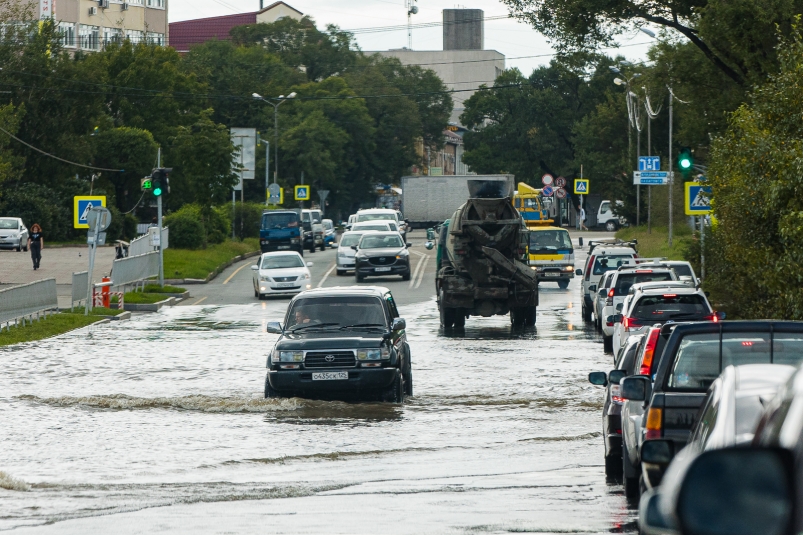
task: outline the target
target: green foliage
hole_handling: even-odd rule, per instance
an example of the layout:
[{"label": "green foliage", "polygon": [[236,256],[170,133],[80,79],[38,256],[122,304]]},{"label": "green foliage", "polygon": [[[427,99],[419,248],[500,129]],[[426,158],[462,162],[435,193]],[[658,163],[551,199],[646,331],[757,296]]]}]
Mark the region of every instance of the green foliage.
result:
[{"label": "green foliage", "polygon": [[167,285],[161,287],[155,284],[149,284],[144,286],[144,293],[183,293],[187,290],[184,288]]},{"label": "green foliage", "polygon": [[799,165],[803,158],[803,125],[799,120],[803,111],[803,64],[799,61],[803,52],[803,43],[799,35],[779,46],[780,72],[753,92],[750,103],[742,106],[732,114],[727,132],[713,143],[708,178],[712,187],[715,214],[719,222],[713,231],[715,248],[710,255],[719,263],[719,269],[710,273],[709,282],[717,300],[734,317],[759,317],[790,319],[803,319],[803,203],[803,176]]},{"label": "green foliage", "polygon": [[[683,224],[674,227],[673,238],[673,244],[671,249],[668,244],[668,227],[653,227],[650,234],[645,226],[623,228],[616,232],[616,237],[626,241],[638,240],[637,250],[640,257],[649,258],[666,258],[670,260],[688,260],[688,253],[689,245],[693,240],[692,231],[687,225]],[[700,274],[697,266],[695,267],[696,273]]]},{"label": "green foliage", "polygon": [[[265,210],[265,205],[256,203],[244,203],[236,202],[233,217],[235,232],[239,239],[250,238],[258,238],[261,225],[262,212]],[[231,205],[225,205],[229,211],[231,214]]]},{"label": "green foliage", "polygon": [[205,249],[192,251],[169,248],[164,251],[164,272],[166,278],[193,279],[205,279],[208,275],[238,256],[252,252],[259,251],[259,239],[249,238],[241,242],[228,240],[220,244],[211,245]]},{"label": "green foliage", "polygon": [[149,131],[137,128],[125,127],[120,127],[107,130],[100,129],[93,141],[95,149],[95,165],[106,168],[115,169],[123,169],[123,172],[101,172],[102,179],[110,184],[108,189],[115,191],[116,208],[126,211],[130,210],[140,196],[140,179],[145,176],[150,175],[156,161],[158,147],[152,135]]},{"label": "green foliage", "polygon": [[164,226],[170,227],[170,246],[181,249],[197,249],[203,247],[206,241],[206,232],[201,215],[201,210],[196,206],[188,205],[181,209],[163,218]]},{"label": "green foliage", "polygon": [[29,229],[35,222],[41,226],[47,241],[62,241],[68,238],[67,230],[73,228],[71,211],[60,205],[60,200],[56,192],[42,185],[27,183],[6,190],[0,202],[0,213],[9,217],[20,217]]}]

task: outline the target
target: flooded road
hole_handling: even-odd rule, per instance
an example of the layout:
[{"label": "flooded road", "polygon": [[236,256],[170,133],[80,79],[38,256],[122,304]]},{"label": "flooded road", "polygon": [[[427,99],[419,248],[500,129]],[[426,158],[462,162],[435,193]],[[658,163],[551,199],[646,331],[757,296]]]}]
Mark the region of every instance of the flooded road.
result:
[{"label": "flooded road", "polygon": [[620,486],[606,483],[602,467],[601,392],[586,381],[588,371],[611,369],[611,360],[592,328],[582,326],[577,279],[565,290],[543,283],[536,330],[512,333],[507,317],[468,320],[465,334],[450,337],[439,331],[435,300],[399,307],[407,321],[414,368],[415,395],[402,405],[263,399],[266,356],[277,336],[265,333],[265,322],[283,318],[286,300],[242,305],[179,307],[0,351],[0,530],[15,528],[14,533],[257,533],[608,533],[635,532],[635,511],[628,509]]}]

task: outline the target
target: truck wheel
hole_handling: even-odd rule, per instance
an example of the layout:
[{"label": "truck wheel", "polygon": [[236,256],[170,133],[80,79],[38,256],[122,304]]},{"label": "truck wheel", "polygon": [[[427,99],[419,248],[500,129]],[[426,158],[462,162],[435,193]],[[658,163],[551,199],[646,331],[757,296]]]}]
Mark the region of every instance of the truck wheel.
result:
[{"label": "truck wheel", "polygon": [[511,324],[515,327],[522,327],[525,322],[526,311],[526,307],[513,307],[510,312]]},{"label": "truck wheel", "polygon": [[603,335],[603,348],[604,352],[608,353],[612,353],[613,351],[613,347],[612,336],[607,336]]},{"label": "truck wheel", "polygon": [[609,456],[605,458],[605,474],[608,479],[616,481],[621,481],[623,472],[622,463],[622,458],[619,456]]},{"label": "truck wheel", "polygon": [[404,389],[402,374],[398,373],[391,386],[383,393],[382,397],[383,401],[393,403],[403,403],[405,394]]},{"label": "truck wheel", "polygon": [[274,398],[278,398],[282,397],[280,393],[273,388],[270,384],[267,376],[266,375],[265,384],[265,398],[267,399]]},{"label": "truck wheel", "polygon": [[313,241],[309,249],[310,253],[315,253],[315,246],[314,241]]},{"label": "truck wheel", "polygon": [[567,289],[569,285],[570,280],[561,280],[557,282],[560,289]]},{"label": "truck wheel", "polygon": [[444,329],[448,329],[452,328],[455,323],[455,315],[456,309],[447,307],[440,305],[440,322]]},{"label": "truck wheel", "polygon": [[536,316],[537,306],[529,306],[531,307],[526,307],[526,311],[524,319],[524,326],[531,327],[535,326],[536,322]]},{"label": "truck wheel", "polygon": [[613,232],[617,230],[618,226],[616,222],[611,220],[611,221],[606,222],[605,227],[607,232]]},{"label": "truck wheel", "polygon": [[410,370],[407,375],[404,376],[404,396],[413,396],[413,380],[412,371]]},{"label": "truck wheel", "polygon": [[457,329],[461,329],[465,327],[466,318],[465,313],[463,308],[455,308],[454,311],[454,327]]}]

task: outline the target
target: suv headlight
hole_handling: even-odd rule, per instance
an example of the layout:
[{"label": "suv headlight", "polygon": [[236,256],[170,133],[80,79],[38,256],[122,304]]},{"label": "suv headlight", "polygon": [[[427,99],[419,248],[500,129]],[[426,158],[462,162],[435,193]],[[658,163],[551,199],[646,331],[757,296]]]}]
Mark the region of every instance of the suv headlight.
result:
[{"label": "suv headlight", "polygon": [[390,353],[388,348],[384,347],[380,349],[375,349],[357,350],[357,359],[361,361],[372,361],[388,359],[390,358]]},{"label": "suv headlight", "polygon": [[303,362],[303,351],[274,351],[272,358],[272,362],[275,364],[280,362],[285,363],[294,363]]}]

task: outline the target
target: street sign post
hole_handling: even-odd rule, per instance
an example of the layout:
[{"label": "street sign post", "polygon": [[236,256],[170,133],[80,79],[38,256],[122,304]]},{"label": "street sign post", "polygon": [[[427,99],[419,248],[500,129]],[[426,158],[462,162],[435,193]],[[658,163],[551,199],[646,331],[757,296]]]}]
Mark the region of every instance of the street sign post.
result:
[{"label": "street sign post", "polygon": [[318,190],[318,193],[320,201],[320,205],[321,213],[324,214],[325,212],[325,202],[330,192],[329,190]]},{"label": "street sign post", "polygon": [[674,174],[667,171],[633,171],[633,185],[667,185]]},{"label": "street sign post", "polygon": [[88,261],[89,261],[88,272],[87,297],[85,307],[85,314],[87,316],[93,305],[92,300],[93,281],[92,278],[95,259],[95,254],[97,246],[105,243],[105,230],[111,225],[111,214],[109,210],[100,205],[88,208],[85,217],[89,230],[87,238],[87,243],[89,248]]},{"label": "street sign post", "polygon": [[74,228],[78,229],[79,228],[89,229],[88,216],[93,207],[106,207],[106,196],[74,196]]},{"label": "street sign post", "polygon": [[589,192],[589,179],[574,179],[574,194],[581,195],[587,195]]},{"label": "street sign post", "polygon": [[660,157],[656,156],[639,156],[638,163],[639,171],[660,171]]},{"label": "street sign post", "polygon": [[268,197],[268,203],[276,205],[277,204],[283,204],[283,189],[277,183],[269,184],[267,191]]},{"label": "street sign post", "polygon": [[310,200],[311,196],[310,188],[312,188],[308,185],[298,185],[294,187],[294,197],[296,201],[305,201]]},{"label": "street sign post", "polygon": [[544,174],[541,179],[544,186],[550,186],[553,184],[554,178],[549,174]]},{"label": "street sign post", "polygon": [[711,197],[711,187],[697,182],[690,182],[685,184],[685,201],[684,206],[686,215],[707,215],[712,212],[710,199]]},{"label": "street sign post", "polygon": [[562,188],[558,188],[555,192],[556,197],[560,199],[562,199],[566,198],[567,194],[566,190],[565,189],[561,187]]},{"label": "street sign post", "polygon": [[552,187],[548,185],[547,185],[542,188],[542,195],[543,195],[547,197],[551,197],[553,195],[554,191]]}]

